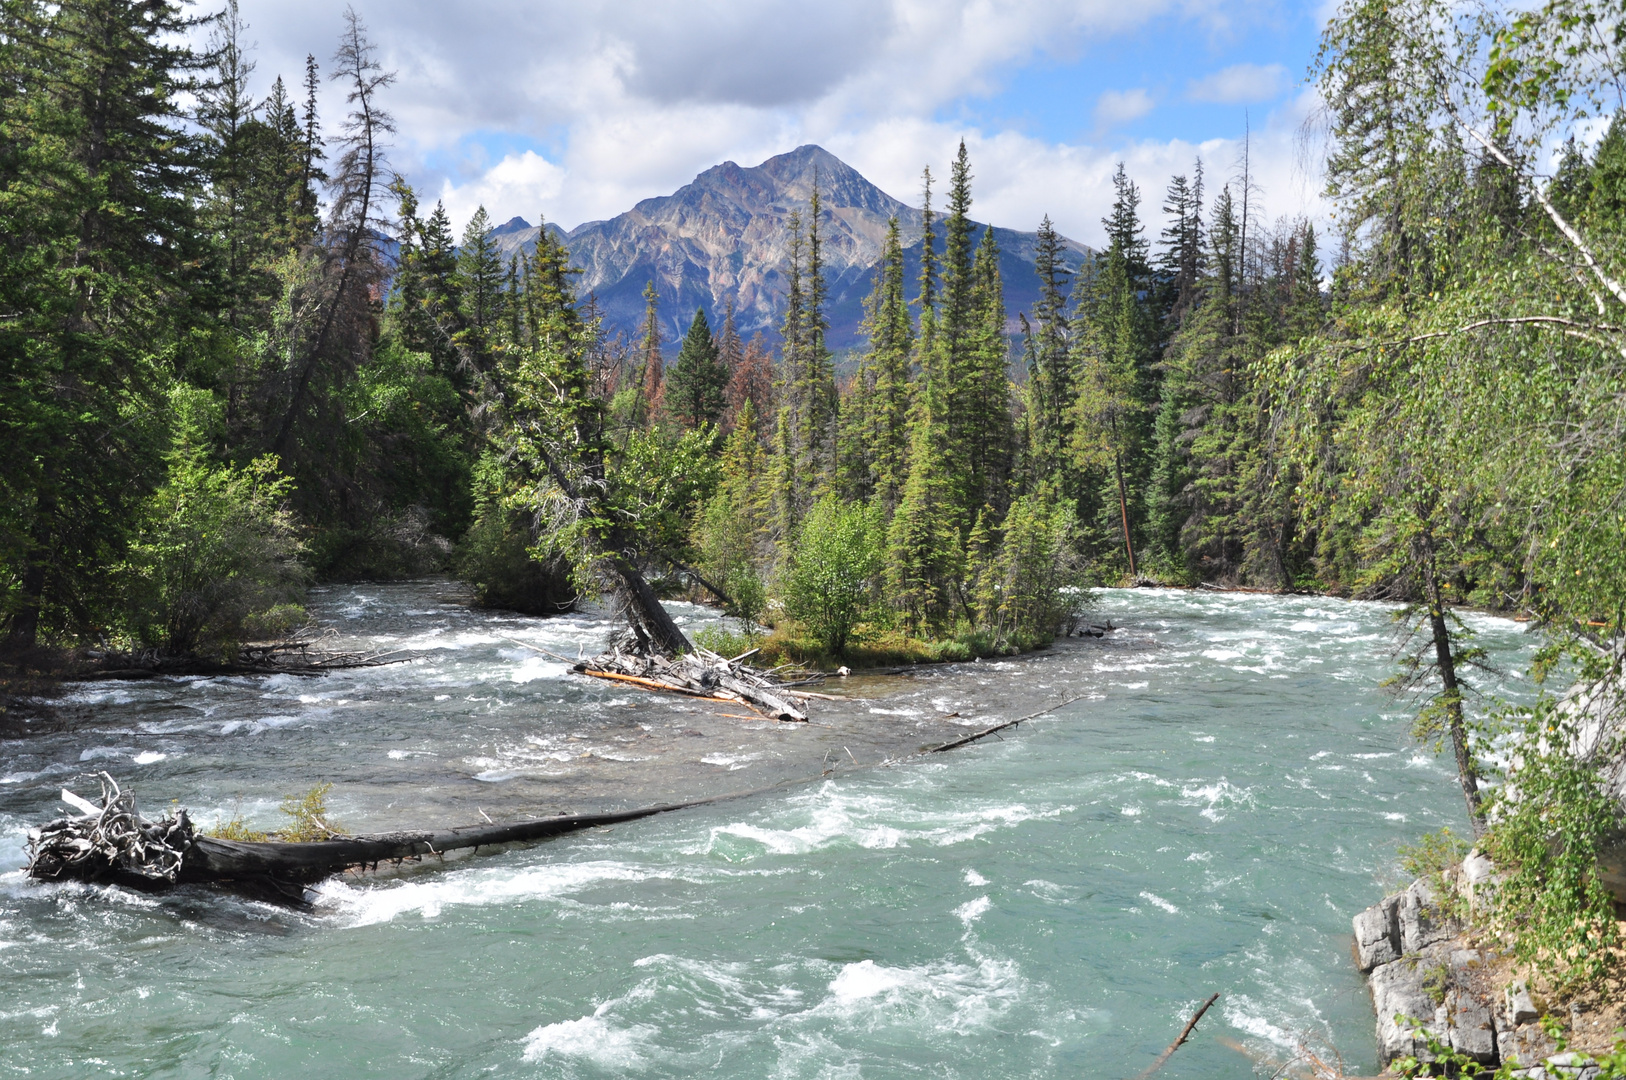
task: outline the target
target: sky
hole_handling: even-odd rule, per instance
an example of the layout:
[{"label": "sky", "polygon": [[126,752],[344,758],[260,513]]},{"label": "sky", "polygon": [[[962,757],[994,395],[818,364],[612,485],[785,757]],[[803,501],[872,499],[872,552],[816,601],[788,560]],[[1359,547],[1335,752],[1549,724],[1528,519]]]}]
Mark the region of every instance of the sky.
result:
[{"label": "sky", "polygon": [[[726,159],[748,167],[805,143],[821,144],[894,196],[918,206],[922,166],[944,179],[959,140],[965,139],[973,168],[974,217],[1029,231],[1048,213],[1063,235],[1099,244],[1119,161],[1142,190],[1149,234],[1155,237],[1164,187],[1201,158],[1210,195],[1239,176],[1246,133],[1250,173],[1267,219],[1325,215],[1310,131],[1316,100],[1307,80],[1330,1],[1248,0],[634,0],[484,0],[353,0],[384,67],[397,73],[381,100],[397,121],[389,158],[426,204],[441,199],[459,230],[481,204],[496,222],[544,217],[564,227],[617,215],[645,198],[669,193]],[[326,0],[239,0],[262,96],[278,74],[297,86],[309,52],[329,71],[344,10]],[[342,91],[330,84],[321,100],[325,128],[332,134],[345,110]]]}]

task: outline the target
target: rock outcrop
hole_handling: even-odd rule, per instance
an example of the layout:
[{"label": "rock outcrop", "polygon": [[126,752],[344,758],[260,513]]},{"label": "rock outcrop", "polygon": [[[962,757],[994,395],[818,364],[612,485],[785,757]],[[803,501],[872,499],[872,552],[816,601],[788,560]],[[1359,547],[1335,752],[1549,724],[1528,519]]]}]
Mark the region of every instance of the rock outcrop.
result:
[{"label": "rock outcrop", "polygon": [[[1368,982],[1377,1019],[1378,1058],[1384,1068],[1403,1057],[1433,1060],[1427,1037],[1486,1066],[1498,1066],[1504,1059],[1544,1063],[1514,1074],[1534,1080],[1596,1076],[1573,1055],[1547,1056],[1556,1048],[1538,1023],[1540,1014],[1523,984],[1499,987],[1491,976],[1492,955],[1471,945],[1428,884],[1420,880],[1358,914],[1353,921],[1355,960]],[[1454,886],[1469,897],[1493,884],[1490,864],[1473,853],[1454,874]]]},{"label": "rock outcrop", "polygon": [[[760,329],[774,336],[784,310],[790,212],[800,208],[803,218],[816,179],[827,214],[822,223],[823,255],[829,291],[829,343],[838,350],[857,343],[863,300],[870,290],[891,215],[899,218],[906,250],[906,275],[912,283],[918,273],[922,212],[889,195],[822,147],[807,145],[749,168],[729,161],[707,170],[671,195],[646,199],[613,219],[583,223],[567,232],[548,226],[567,246],[573,264],[583,269],[577,288],[595,293],[609,329],[636,335],[644,313],[643,289],[650,280],[656,281],[665,338],[670,345],[680,340],[697,308],[704,308],[713,327],[718,327],[731,301],[742,337]],[[996,228],[1008,312],[1031,311],[1039,283],[1033,269],[1035,233]],[[533,250],[540,230],[517,217],[491,232],[503,257]],[[1087,249],[1068,240],[1063,255],[1075,267]],[[936,248],[942,253],[944,232],[938,222]]]}]

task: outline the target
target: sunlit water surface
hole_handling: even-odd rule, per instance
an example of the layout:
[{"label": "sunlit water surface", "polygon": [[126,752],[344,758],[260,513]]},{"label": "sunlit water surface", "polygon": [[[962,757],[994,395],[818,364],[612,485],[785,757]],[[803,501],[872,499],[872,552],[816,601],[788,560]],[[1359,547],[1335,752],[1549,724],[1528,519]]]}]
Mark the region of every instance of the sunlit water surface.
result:
[{"label": "sunlit water surface", "polygon": [[[1375,1071],[1371,1005],[1349,958],[1350,918],[1395,878],[1395,846],[1464,816],[1447,763],[1407,742],[1405,709],[1375,688],[1391,668],[1388,608],[1330,600],[1143,590],[1101,592],[1097,616],[1120,627],[1103,641],[1067,641],[1033,658],[862,682],[815,727],[766,724],[588,683],[534,647],[572,655],[601,643],[611,626],[594,614],[547,621],[468,610],[442,585],[333,588],[315,606],[351,647],[417,649],[419,661],[323,678],[183,680],[86,688],[69,702],[82,719],[64,731],[0,742],[0,1075],[40,1077],[1078,1077],[1123,1078],[1149,1065],[1198,1002],[1217,990],[1221,1001],[1161,1077],[1248,1077],[1304,1040],[1335,1046],[1353,1070]],[[154,898],[114,888],[29,884],[20,873],[27,825],[61,813],[55,790],[103,767],[135,786],[151,812],[174,798],[206,820],[233,809],[274,826],[278,794],[332,779],[336,814],[355,829],[546,811],[748,787],[834,769],[775,792],[386,877],[328,882],[301,913],[192,890]],[[1011,733],[949,754],[859,770],[989,719],[1013,716],[1079,693],[1084,699]],[[1504,672],[1483,690],[1517,698],[1532,642],[1511,621],[1470,617]]]}]

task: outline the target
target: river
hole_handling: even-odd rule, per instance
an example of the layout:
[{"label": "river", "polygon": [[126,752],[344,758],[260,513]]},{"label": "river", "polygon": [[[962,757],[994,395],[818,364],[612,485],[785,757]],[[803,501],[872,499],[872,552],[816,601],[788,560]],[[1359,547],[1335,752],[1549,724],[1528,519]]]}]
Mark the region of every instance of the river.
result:
[{"label": "river", "polygon": [[[1077,1077],[1122,1079],[1148,1066],[1210,992],[1222,998],[1159,1079],[1249,1077],[1302,1042],[1337,1048],[1351,1071],[1375,1072],[1372,1008],[1349,956],[1350,918],[1398,880],[1396,845],[1465,817],[1448,761],[1408,741],[1406,708],[1377,688],[1391,669],[1390,607],[1328,599],[1136,589],[1098,592],[1096,617],[1119,627],[1103,639],[1068,640],[1028,657],[835,682],[808,725],[768,724],[726,707],[629,691],[574,676],[552,655],[595,649],[613,627],[595,612],[544,621],[471,609],[453,585],[431,582],[319,589],[311,608],[339,648],[410,651],[413,661],[321,677],[182,679],[86,686],[66,696],[50,729],[0,742],[0,1076],[66,1077]],[[233,813],[274,828],[281,796],[331,780],[333,816],[354,831],[609,807],[783,784],[765,793],[521,848],[320,885],[303,913],[188,889],[157,898],[116,888],[31,884],[20,871],[28,825],[62,813],[60,786],[93,796],[100,768],[133,787],[150,815],[177,800],[205,824]],[[1504,675],[1487,678],[1485,694],[1519,699],[1535,641],[1509,620],[1467,615]],[[1082,694],[1080,700],[985,743],[922,759],[918,748]],[[690,628],[711,616],[679,605]]]}]

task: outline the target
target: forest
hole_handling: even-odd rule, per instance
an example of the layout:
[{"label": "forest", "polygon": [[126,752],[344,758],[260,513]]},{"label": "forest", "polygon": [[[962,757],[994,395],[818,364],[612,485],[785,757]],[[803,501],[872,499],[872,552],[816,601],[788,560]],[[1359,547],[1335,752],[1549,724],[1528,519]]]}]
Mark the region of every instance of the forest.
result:
[{"label": "forest", "polygon": [[[1154,584],[1315,591],[1400,602],[1397,685],[1423,693],[1416,734],[1454,752],[1471,823],[1482,829],[1483,746],[1504,726],[1473,693],[1477,655],[1460,608],[1512,613],[1547,632],[1543,666],[1615,685],[1626,588],[1626,132],[1620,11],[1595,0],[1560,0],[1509,12],[1417,0],[1348,0],[1327,27],[1313,69],[1332,235],[1305,221],[1267,222],[1245,157],[1221,177],[1199,160],[1152,199],[1119,167],[1104,248],[1070,268],[1049,218],[1039,224],[1040,303],[1007,311],[993,234],[970,225],[974,172],[963,141],[939,192],[925,173],[926,242],[917,279],[908,280],[896,221],[876,273],[860,353],[836,357],[827,344],[819,193],[792,218],[785,316],[777,339],[742,342],[730,315],[714,328],[700,311],[681,342],[662,341],[653,282],[646,331],[634,341],[606,334],[563,249],[545,229],[532,256],[501,262],[483,209],[458,236],[443,206],[426,207],[388,161],[390,73],[353,11],[335,51],[255,101],[237,8],[200,16],[168,2],[0,0],[0,534],[0,615],[7,654],[22,665],[83,648],[219,659],[298,630],[312,583],[451,573],[471,583],[481,603],[546,614],[603,594],[627,611],[640,644],[671,653],[689,646],[652,598],[681,593],[721,605],[764,654],[811,663],[960,659],[1035,648],[1079,625],[1093,585]],[[323,79],[343,89],[348,110],[335,124],[315,108]]]}]

